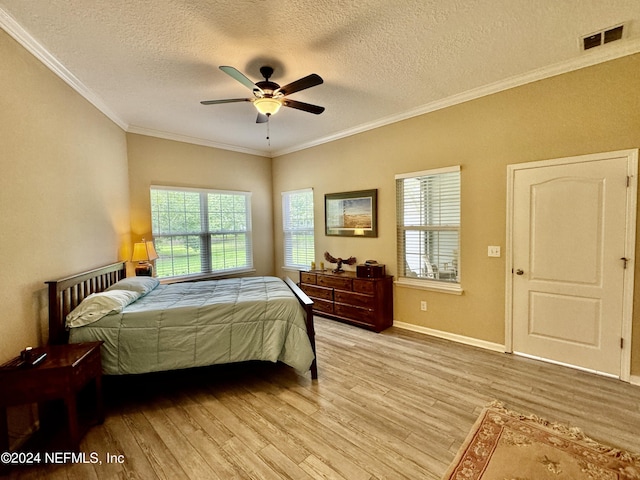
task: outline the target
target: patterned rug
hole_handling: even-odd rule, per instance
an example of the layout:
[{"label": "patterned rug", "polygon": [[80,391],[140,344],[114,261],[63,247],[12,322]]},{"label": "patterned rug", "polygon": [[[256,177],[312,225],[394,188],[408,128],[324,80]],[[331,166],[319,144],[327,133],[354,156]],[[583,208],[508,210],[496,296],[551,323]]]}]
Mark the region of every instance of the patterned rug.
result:
[{"label": "patterned rug", "polygon": [[443,480],[582,480],[640,480],[640,455],[626,452],[603,445],[585,436],[579,429],[548,422],[534,415],[522,415],[508,410],[501,404],[495,402],[482,412],[473,429],[463,444]]}]

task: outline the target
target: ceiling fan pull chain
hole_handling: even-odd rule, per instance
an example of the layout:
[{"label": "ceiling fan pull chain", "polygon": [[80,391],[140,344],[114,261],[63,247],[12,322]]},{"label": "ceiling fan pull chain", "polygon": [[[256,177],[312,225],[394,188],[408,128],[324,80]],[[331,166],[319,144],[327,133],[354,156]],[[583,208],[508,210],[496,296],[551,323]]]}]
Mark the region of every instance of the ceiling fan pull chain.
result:
[{"label": "ceiling fan pull chain", "polygon": [[268,140],[268,144],[269,148],[271,146],[270,139],[270,122],[268,121],[266,122],[267,126],[267,135],[266,139]]}]

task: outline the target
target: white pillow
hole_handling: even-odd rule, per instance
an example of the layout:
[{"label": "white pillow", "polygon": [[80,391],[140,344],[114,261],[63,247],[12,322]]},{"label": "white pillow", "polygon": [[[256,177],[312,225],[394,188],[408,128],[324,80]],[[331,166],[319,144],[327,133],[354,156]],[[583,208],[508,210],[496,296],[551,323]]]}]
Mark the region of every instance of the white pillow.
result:
[{"label": "white pillow", "polygon": [[157,278],[146,276],[141,276],[139,277],[129,277],[119,281],[107,288],[105,291],[121,290],[125,290],[140,293],[142,297],[154,289],[159,285],[159,281]]},{"label": "white pillow", "polygon": [[141,293],[125,290],[113,290],[89,295],[71,312],[67,315],[66,324],[68,328],[79,327],[98,321],[103,317],[111,313],[120,313],[124,307],[141,297]]}]

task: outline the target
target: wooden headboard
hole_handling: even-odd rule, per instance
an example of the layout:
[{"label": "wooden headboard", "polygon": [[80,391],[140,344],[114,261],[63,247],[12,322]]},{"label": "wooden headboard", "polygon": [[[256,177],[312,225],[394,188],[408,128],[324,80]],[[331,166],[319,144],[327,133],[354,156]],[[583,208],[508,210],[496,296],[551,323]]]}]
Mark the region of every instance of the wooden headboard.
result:
[{"label": "wooden headboard", "polygon": [[91,294],[101,292],[118,281],[126,277],[126,262],[119,262],[58,280],[45,282],[48,286],[49,310],[49,344],[63,344],[68,342],[68,333],[65,327],[65,320],[67,315],[85,298]]}]

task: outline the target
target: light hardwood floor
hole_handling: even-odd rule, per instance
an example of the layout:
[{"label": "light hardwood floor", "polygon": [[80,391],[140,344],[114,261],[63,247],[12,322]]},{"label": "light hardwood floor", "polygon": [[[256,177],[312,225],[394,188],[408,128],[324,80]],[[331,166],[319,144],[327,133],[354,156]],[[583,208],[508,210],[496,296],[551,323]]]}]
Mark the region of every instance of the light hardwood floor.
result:
[{"label": "light hardwood floor", "polygon": [[[180,479],[339,479],[356,480],[379,479],[440,479],[485,404],[498,399],[514,410],[581,427],[590,436],[614,446],[640,452],[640,387],[555,365],[466,346],[393,328],[379,334],[316,317],[319,380],[315,382],[283,365],[247,364],[128,378],[105,378],[107,417],[103,425],[91,428],[80,447],[88,456],[95,451],[102,465],[74,464],[12,469],[10,476],[16,478],[89,479],[93,478]],[[121,455],[124,463],[106,462],[106,454]]]}]

